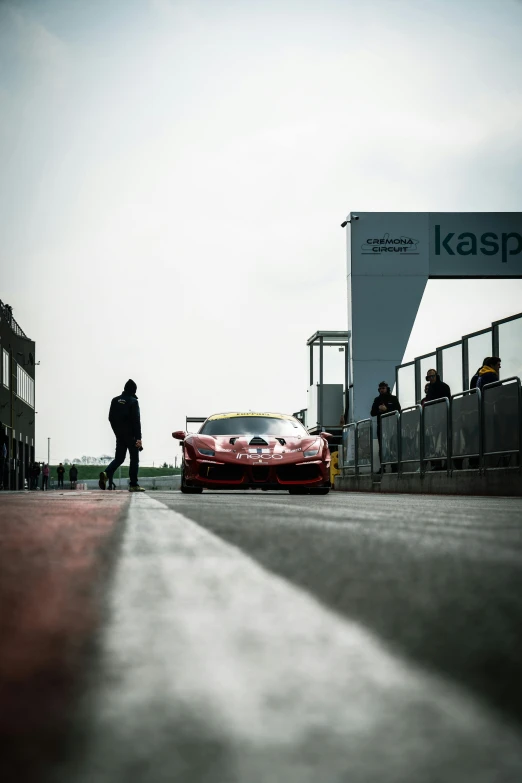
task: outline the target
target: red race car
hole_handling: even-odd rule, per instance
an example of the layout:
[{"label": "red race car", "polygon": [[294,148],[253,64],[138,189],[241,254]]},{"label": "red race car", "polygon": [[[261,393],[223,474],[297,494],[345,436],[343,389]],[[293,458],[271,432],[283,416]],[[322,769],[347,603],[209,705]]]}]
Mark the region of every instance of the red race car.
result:
[{"label": "red race car", "polygon": [[214,414],[206,419],[196,434],[177,431],[172,433],[173,437],[182,441],[183,451],[181,489],[182,493],[200,493],[204,488],[232,490],[242,489],[287,490],[292,494],[309,494],[326,495],[330,488],[330,453],[328,445],[329,433],[312,436],[296,418],[290,415],[277,413],[236,412]]}]

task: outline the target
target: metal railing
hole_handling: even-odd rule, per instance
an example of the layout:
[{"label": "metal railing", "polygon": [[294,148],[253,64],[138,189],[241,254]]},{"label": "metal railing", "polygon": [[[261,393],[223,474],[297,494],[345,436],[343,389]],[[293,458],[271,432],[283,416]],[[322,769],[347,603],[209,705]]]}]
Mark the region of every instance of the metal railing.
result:
[{"label": "metal railing", "polygon": [[482,451],[482,425],[481,416],[482,406],[481,402],[482,394],[480,388],[474,388],[467,391],[452,395],[451,416],[452,440],[451,445],[451,463],[454,468],[459,459],[463,465],[463,459],[468,459],[470,465],[480,467]]},{"label": "metal railing", "polygon": [[[441,398],[405,408],[401,413],[395,411],[381,415],[379,428],[381,468],[389,466],[398,473],[414,472],[427,473],[429,464],[431,470],[444,469],[449,472],[463,469],[464,460],[468,460],[468,469],[486,471],[496,467],[511,467],[522,468],[522,393],[520,377],[514,376],[477,388],[457,393],[450,398]],[[374,473],[372,419],[365,419],[343,426],[343,455],[342,466],[344,474],[361,475],[364,471]]]},{"label": "metal railing", "polygon": [[[487,467],[485,457],[506,457],[507,455],[518,454],[520,466],[522,454],[521,391],[520,380],[517,375],[485,385],[482,389],[481,421],[482,441],[482,467]],[[506,429],[502,420],[507,416],[497,417],[497,407],[503,413],[512,416],[518,414],[518,427]],[[508,394],[501,395],[503,390],[508,390]],[[493,394],[496,389],[501,392],[497,395]],[[488,449],[489,444],[494,445],[493,449]],[[506,447],[502,449],[502,442]]]},{"label": "metal railing", "polygon": [[423,446],[421,452],[420,470],[424,472],[425,463],[430,462],[432,467],[443,468],[445,461],[448,471],[452,437],[451,430],[450,399],[446,397],[425,402],[422,410],[421,417],[423,439]]},{"label": "metal railing", "polygon": [[[471,378],[482,356],[502,356],[505,352],[511,356],[509,372],[519,373],[519,364],[515,358],[519,353],[512,346],[520,344],[517,329],[522,328],[522,313],[518,313],[495,322],[486,328],[464,335],[461,339],[435,348],[435,350],[417,357],[411,361],[396,366],[395,373],[396,392],[399,399],[415,401],[419,402],[423,396],[425,373],[421,371],[425,358],[434,357],[432,365],[450,386],[467,390]],[[452,360],[446,351],[453,350]],[[452,376],[452,381],[447,377],[448,373]],[[477,346],[477,339],[481,345]]]},{"label": "metal railing", "polygon": [[356,423],[356,445],[357,451],[356,472],[357,476],[360,472],[373,473],[373,447],[372,418],[361,420]]},{"label": "metal railing", "polygon": [[421,456],[423,453],[424,436],[422,424],[422,407],[419,403],[402,410],[400,416],[400,428],[399,432],[400,454],[400,461],[401,467],[405,465],[418,465],[417,471],[421,469]]},{"label": "metal railing", "polygon": [[12,312],[12,308],[4,303],[0,299],[0,320],[6,322],[17,336],[27,339],[29,339],[14,318]]},{"label": "metal railing", "polygon": [[400,415],[398,411],[393,411],[383,414],[380,418],[380,429],[381,433],[380,456],[381,467],[387,465],[394,466],[399,464],[401,456],[400,451],[401,440],[400,437]]},{"label": "metal railing", "polygon": [[351,472],[356,473],[356,457],[357,453],[356,440],[356,423],[350,423],[343,427],[342,443],[343,449],[343,455],[342,468],[346,470],[349,474]]},{"label": "metal railing", "polygon": [[374,468],[373,459],[373,448],[372,419],[368,418],[360,421],[348,424],[343,427],[343,439],[342,448],[340,455],[339,465],[345,472],[357,475],[365,472],[369,474],[373,473]]}]

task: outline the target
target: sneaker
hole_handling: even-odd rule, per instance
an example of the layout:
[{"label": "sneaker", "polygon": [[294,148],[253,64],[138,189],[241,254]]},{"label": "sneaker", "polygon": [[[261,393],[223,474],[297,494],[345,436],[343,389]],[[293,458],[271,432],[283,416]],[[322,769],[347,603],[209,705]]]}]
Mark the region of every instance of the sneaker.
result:
[{"label": "sneaker", "polygon": [[108,481],[108,477],[106,472],[102,471],[99,475],[99,488],[103,490],[107,489],[106,488],[106,484]]},{"label": "sneaker", "polygon": [[129,488],[129,492],[145,492],[145,489],[141,487],[138,485],[134,486],[130,486]]}]

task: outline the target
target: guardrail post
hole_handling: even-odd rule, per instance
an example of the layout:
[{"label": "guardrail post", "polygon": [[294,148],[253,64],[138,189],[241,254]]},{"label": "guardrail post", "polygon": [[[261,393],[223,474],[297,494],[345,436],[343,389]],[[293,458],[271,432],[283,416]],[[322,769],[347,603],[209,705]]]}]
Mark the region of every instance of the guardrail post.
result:
[{"label": "guardrail post", "polygon": [[447,417],[447,476],[450,476],[452,472],[452,464],[451,460],[452,450],[452,433],[451,410],[451,406],[449,398],[445,398],[446,401]]},{"label": "guardrail post", "polygon": [[522,397],[521,388],[521,382],[519,376],[510,376],[510,377],[487,384],[477,391],[483,392],[487,389],[504,385],[515,380],[517,387],[517,413],[519,421],[518,442],[518,450],[506,450],[498,452],[487,452],[485,449],[485,439],[484,434],[486,417],[484,404],[485,394],[481,394],[480,400],[481,406],[480,427],[482,437],[480,443],[481,447],[482,465],[482,470],[485,472],[487,468],[485,460],[486,456],[513,454],[517,454],[519,465],[518,463],[519,470],[522,465],[521,459],[522,457],[522,412],[521,401]]},{"label": "guardrail post", "polygon": [[480,388],[476,388],[476,392],[479,396],[478,395],[479,415],[479,431],[478,435],[479,439],[479,474],[483,474],[484,470],[483,440],[483,414],[482,393]]},{"label": "guardrail post", "polygon": [[402,457],[402,448],[401,425],[401,413],[397,412],[398,414],[396,418],[397,442],[397,476],[400,472],[401,461]]},{"label": "guardrail post", "polygon": [[419,475],[422,476],[424,471],[424,409],[422,403],[421,408],[419,419]]},{"label": "guardrail post", "polygon": [[358,450],[358,427],[356,421],[354,429],[354,438],[355,472],[355,476],[358,476],[359,474],[358,457],[359,459]]},{"label": "guardrail post", "polygon": [[374,471],[373,445],[373,422],[370,418],[369,432],[370,448],[370,476],[373,477]]}]

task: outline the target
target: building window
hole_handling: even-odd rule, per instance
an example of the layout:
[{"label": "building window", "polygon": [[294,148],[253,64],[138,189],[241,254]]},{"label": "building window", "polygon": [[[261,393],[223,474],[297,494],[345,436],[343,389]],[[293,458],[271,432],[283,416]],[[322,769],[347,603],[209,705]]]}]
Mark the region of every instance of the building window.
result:
[{"label": "building window", "polygon": [[34,407],[34,381],[21,366],[17,364],[17,396],[31,407]]},{"label": "building window", "polygon": [[4,348],[2,352],[3,360],[2,364],[3,366],[3,370],[2,374],[3,380],[3,384],[6,388],[10,388],[9,367],[9,354]]}]

